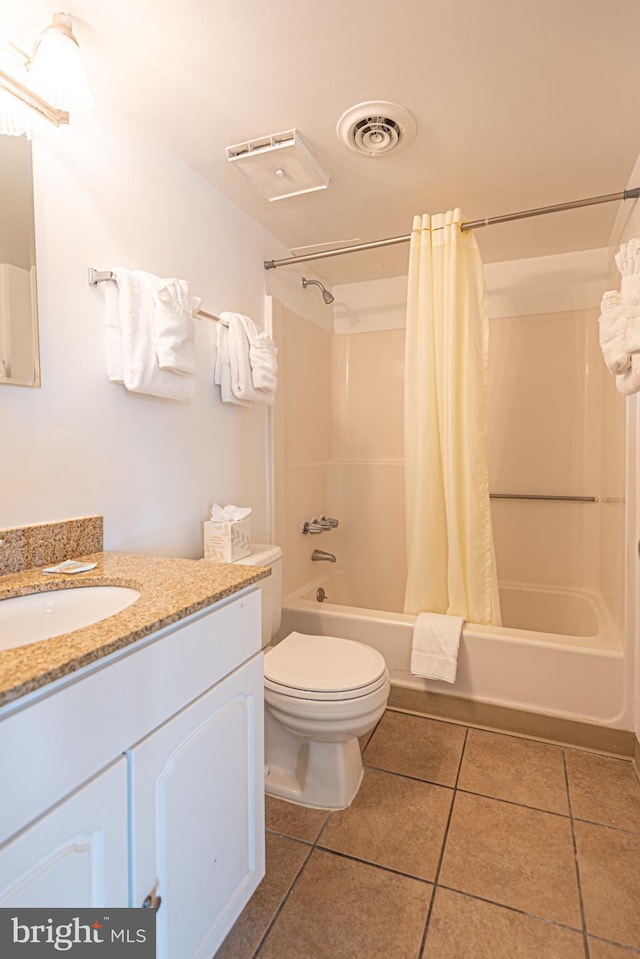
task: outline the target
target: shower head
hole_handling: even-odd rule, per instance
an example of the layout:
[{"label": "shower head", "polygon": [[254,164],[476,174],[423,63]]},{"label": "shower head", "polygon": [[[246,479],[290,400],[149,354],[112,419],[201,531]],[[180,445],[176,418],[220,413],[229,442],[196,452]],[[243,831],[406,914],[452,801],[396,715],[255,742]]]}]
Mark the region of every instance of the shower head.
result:
[{"label": "shower head", "polygon": [[301,281],[303,289],[310,285],[315,285],[319,287],[322,292],[322,296],[325,303],[328,305],[334,302],[334,297],[324,286],[320,281],[309,279],[302,277]]}]

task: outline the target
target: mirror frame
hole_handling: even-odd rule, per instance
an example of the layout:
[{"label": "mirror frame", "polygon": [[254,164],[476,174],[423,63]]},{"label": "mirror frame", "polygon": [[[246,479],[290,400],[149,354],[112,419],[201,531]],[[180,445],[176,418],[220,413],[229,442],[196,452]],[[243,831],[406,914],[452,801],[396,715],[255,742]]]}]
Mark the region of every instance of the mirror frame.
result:
[{"label": "mirror frame", "polygon": [[30,208],[30,213],[28,223],[28,243],[30,263],[31,283],[31,337],[33,368],[33,377],[24,379],[12,376],[6,377],[0,373],[0,385],[40,388],[41,384],[40,350],[37,287],[37,274],[35,232],[34,187],[33,180],[33,151],[30,141],[25,141],[29,148],[29,169],[28,173]]}]

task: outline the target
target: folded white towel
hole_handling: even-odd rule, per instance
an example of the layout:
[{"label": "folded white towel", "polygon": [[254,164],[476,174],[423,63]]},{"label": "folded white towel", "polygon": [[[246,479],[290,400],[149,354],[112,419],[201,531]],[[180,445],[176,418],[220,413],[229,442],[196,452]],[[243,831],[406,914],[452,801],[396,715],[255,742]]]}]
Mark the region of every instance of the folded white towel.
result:
[{"label": "folded white towel", "polygon": [[616,388],[621,394],[630,395],[640,392],[640,354],[633,354],[631,357],[631,363],[629,369],[622,373],[616,376]]},{"label": "folded white towel", "polygon": [[413,633],[410,670],[413,675],[455,683],[459,643],[465,619],[461,617],[430,613],[421,613],[416,617]]},{"label": "folded white towel", "polygon": [[216,325],[216,335],[217,345],[214,372],[214,383],[220,387],[222,401],[226,403],[247,406],[251,404],[234,396],[231,386],[231,373],[228,340],[229,331],[225,321],[221,319]]},{"label": "folded white towel", "polygon": [[[250,319],[239,314],[228,312],[220,313],[220,319],[228,324],[228,341],[229,362],[231,377],[231,390],[235,398],[247,402],[258,402],[268,405],[273,404],[275,396],[272,391],[255,387],[253,379],[249,355],[249,338],[247,334],[248,323],[253,325]],[[254,325],[257,334],[260,332]]]},{"label": "folded white towel", "polygon": [[625,348],[628,353],[640,352],[640,239],[635,238],[621,245],[619,252],[615,255],[615,260],[622,278],[621,283],[621,291],[622,303],[626,316]]},{"label": "folded white towel", "polygon": [[114,272],[117,283],[120,326],[122,339],[122,381],[128,390],[186,402],[191,400],[195,394],[195,381],[192,376],[180,375],[159,368],[155,349],[154,322],[157,292],[163,281],[155,275],[140,271],[129,271],[117,268]]},{"label": "folded white towel", "polygon": [[260,330],[249,317],[238,314],[241,323],[242,323],[249,346],[249,360],[253,388],[275,393],[277,386],[277,348],[268,334]]},{"label": "folded white towel", "polygon": [[601,303],[601,311],[599,319],[599,340],[602,353],[606,364],[611,373],[619,374],[629,369],[631,365],[629,353],[625,346],[626,316],[621,294],[616,291],[609,291],[604,293]]},{"label": "folded white towel", "polygon": [[184,280],[172,278],[164,281],[157,291],[154,318],[154,334],[157,360],[160,369],[183,375],[195,375],[195,352],[194,348],[195,326],[193,315],[200,309],[201,301],[198,297],[189,297],[189,284]]}]

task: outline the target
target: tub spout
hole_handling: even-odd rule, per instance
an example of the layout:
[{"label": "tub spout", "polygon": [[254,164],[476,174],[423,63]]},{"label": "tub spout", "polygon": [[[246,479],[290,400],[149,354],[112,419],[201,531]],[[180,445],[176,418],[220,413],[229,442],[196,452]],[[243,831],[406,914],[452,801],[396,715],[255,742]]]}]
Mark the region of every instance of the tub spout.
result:
[{"label": "tub spout", "polygon": [[327,561],[332,563],[336,563],[336,556],[328,552],[318,549],[314,549],[311,555],[312,561]]}]

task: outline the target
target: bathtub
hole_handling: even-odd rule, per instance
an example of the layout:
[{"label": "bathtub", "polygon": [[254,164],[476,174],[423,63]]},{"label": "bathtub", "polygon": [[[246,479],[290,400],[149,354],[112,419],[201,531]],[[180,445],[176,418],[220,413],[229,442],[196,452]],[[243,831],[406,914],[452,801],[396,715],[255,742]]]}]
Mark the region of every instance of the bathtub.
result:
[{"label": "bathtub", "polygon": [[384,655],[394,687],[445,694],[476,702],[616,728],[628,728],[625,713],[624,661],[620,637],[598,597],[588,591],[504,584],[500,590],[505,625],[500,627],[466,624],[463,629],[455,684],[413,677],[410,672],[410,653],[414,616],[400,612],[375,610],[362,603],[374,601],[366,595],[366,585],[352,582],[348,574],[336,570],[318,578],[284,599],[281,636],[293,630],[324,635],[336,635],[366,643]]}]

